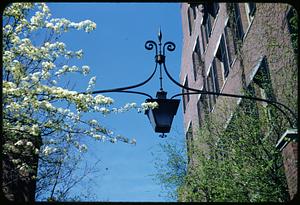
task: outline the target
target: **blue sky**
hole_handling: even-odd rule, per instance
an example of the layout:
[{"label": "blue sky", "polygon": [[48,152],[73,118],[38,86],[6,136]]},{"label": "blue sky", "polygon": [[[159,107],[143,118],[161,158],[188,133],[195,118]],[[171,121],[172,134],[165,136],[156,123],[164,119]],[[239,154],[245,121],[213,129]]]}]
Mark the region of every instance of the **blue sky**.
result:
[{"label": "blue sky", "polygon": [[[147,40],[157,41],[157,34],[160,26],[163,34],[163,42],[172,41],[176,44],[175,52],[167,52],[166,63],[169,71],[177,81],[179,76],[181,54],[182,34],[180,11],[180,4],[170,3],[48,3],[53,18],[63,17],[76,22],[89,19],[97,24],[97,30],[89,34],[79,31],[71,32],[63,36],[62,41],[66,42],[67,48],[75,50],[84,49],[84,58],[76,63],[80,65],[88,65],[92,68],[90,75],[85,78],[73,78],[71,83],[76,85],[74,89],[78,91],[85,91],[90,77],[97,76],[95,91],[96,90],[127,86],[144,81],[152,72],[154,68],[154,52],[145,49],[144,45]],[[172,128],[167,138],[161,139],[153,130],[145,114],[133,111],[126,113],[104,117],[99,115],[98,120],[117,134],[121,134],[131,138],[136,138],[137,142],[136,146],[122,143],[113,144],[90,141],[88,153],[84,161],[92,164],[96,158],[101,160],[100,168],[103,174],[93,179],[96,184],[91,184],[91,193],[96,193],[95,200],[124,201],[165,201],[166,199],[160,196],[161,192],[161,187],[155,183],[150,175],[155,173],[153,153],[158,152],[158,144],[170,140],[184,141],[181,103],[178,112],[174,119]],[[136,95],[119,93],[109,93],[105,95],[112,97],[115,101],[115,106],[121,106],[128,102],[135,102],[139,104],[145,101],[145,97]],[[154,97],[159,88],[158,72],[149,84],[136,90],[148,93]],[[168,96],[180,92],[179,88],[170,82],[164,74],[164,89],[168,92]],[[80,188],[73,191],[80,193]]]}]

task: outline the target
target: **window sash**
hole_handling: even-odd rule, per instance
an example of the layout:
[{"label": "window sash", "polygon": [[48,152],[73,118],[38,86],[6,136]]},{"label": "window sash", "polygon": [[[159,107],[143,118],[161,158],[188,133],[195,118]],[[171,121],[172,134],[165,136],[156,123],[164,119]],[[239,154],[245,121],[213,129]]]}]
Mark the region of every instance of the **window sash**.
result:
[{"label": "window sash", "polygon": [[[207,83],[208,91],[212,92],[216,92],[218,93],[220,91],[219,86],[217,74],[215,62],[215,60],[213,60],[211,68],[209,74],[208,73],[208,78]],[[212,111],[214,104],[215,106],[217,96],[215,95],[209,95],[209,110]]]},{"label": "window sash", "polygon": [[229,72],[229,64],[228,53],[224,38],[224,36],[222,35],[220,44],[221,52],[221,58],[222,58],[221,60],[223,64],[224,72],[224,77],[227,77]]},{"label": "window sash", "polygon": [[234,14],[236,26],[236,32],[235,34],[238,39],[242,40],[244,35],[244,32],[242,22],[240,11],[238,3],[234,3]]},{"label": "window sash", "polygon": [[253,2],[248,2],[247,5],[248,3],[249,12],[249,16],[253,17],[255,13],[256,9],[256,4]]}]

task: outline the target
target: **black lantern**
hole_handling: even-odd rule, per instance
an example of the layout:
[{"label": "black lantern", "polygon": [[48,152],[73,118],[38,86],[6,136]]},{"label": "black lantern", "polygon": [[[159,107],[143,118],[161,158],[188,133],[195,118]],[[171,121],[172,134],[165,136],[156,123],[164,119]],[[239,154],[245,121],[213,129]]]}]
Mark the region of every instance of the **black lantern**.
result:
[{"label": "black lantern", "polygon": [[157,102],[158,104],[158,108],[150,109],[146,110],[145,113],[149,119],[152,126],[155,132],[159,133],[163,133],[162,137],[163,135],[164,137],[164,133],[169,133],[170,131],[173,119],[177,112],[180,101],[179,99],[166,99],[167,92],[162,91],[158,91],[156,95],[157,99],[147,99],[146,102]]}]

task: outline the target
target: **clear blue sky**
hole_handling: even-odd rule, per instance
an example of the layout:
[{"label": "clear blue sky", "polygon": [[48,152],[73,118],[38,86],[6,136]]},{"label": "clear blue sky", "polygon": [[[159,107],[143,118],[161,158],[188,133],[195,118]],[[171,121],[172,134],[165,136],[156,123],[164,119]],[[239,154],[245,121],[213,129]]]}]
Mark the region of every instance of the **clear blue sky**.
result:
[{"label": "clear blue sky", "polygon": [[[63,17],[76,22],[87,19],[94,21],[97,25],[96,31],[88,34],[80,31],[70,32],[62,38],[68,48],[76,50],[82,48],[84,52],[84,58],[77,65],[88,65],[92,68],[90,75],[85,78],[73,78],[71,83],[76,83],[75,90],[82,91],[86,89],[89,78],[93,76],[97,76],[96,90],[125,86],[135,84],[144,80],[151,74],[154,68],[154,52],[145,49],[144,45],[147,40],[157,41],[157,34],[160,26],[163,33],[163,41],[173,41],[177,46],[175,51],[167,54],[166,64],[173,77],[178,80],[179,76],[181,54],[182,34],[180,11],[180,4],[171,3],[48,3],[53,18]],[[150,175],[155,173],[154,158],[151,153],[157,151],[159,143],[173,139],[183,140],[182,105],[181,103],[178,112],[174,119],[172,129],[167,138],[161,139],[153,130],[146,116],[142,113],[132,112],[104,117],[99,114],[98,120],[116,133],[136,138],[137,142],[136,146],[120,143],[112,144],[108,142],[104,143],[91,141],[89,145],[89,152],[84,161],[92,163],[97,158],[101,159],[100,169],[102,169],[102,176],[93,178],[96,185],[91,184],[91,192],[96,194],[96,200],[122,201],[163,201],[167,199],[160,197],[161,187],[155,183]],[[143,103],[145,97],[128,94],[114,94],[110,93],[105,95],[112,97],[116,102],[115,106],[121,106],[128,102]],[[146,92],[154,96],[159,87],[158,75],[147,85],[137,90]],[[164,89],[168,92],[168,96],[180,92],[180,89],[173,84],[164,76]]]}]

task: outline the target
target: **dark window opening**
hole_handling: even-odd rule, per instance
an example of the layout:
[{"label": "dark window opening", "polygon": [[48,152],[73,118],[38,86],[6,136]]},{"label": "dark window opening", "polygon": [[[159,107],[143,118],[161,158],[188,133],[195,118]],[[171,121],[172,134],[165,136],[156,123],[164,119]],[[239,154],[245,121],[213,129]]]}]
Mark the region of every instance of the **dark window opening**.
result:
[{"label": "dark window opening", "polygon": [[242,40],[244,35],[244,32],[242,22],[240,11],[239,5],[238,3],[234,3],[234,15],[235,31],[235,35],[238,40]]},{"label": "dark window opening", "polygon": [[188,15],[188,20],[189,34],[190,36],[192,34],[192,30],[193,22],[192,24],[193,19],[191,19],[191,10],[192,9],[188,8],[188,12],[187,17]]},{"label": "dark window opening", "polygon": [[256,9],[256,4],[254,2],[250,2],[248,3],[249,11],[249,16],[253,17],[255,13]]},{"label": "dark window opening", "polygon": [[[190,99],[190,97],[188,93],[189,93],[189,90],[183,88],[182,91],[183,94],[185,94],[181,97],[183,97],[183,108],[184,112],[186,111],[186,107]],[[186,87],[188,87],[188,78],[186,77],[184,85]]]},{"label": "dark window opening", "polygon": [[211,16],[207,13],[205,13],[204,16],[203,23],[205,30],[206,36],[209,37],[211,36],[212,26],[212,20]]},{"label": "dark window opening", "polygon": [[216,17],[219,10],[219,3],[204,3],[203,6],[204,7],[204,11],[206,11],[208,13],[214,18]]},{"label": "dark window opening", "polygon": [[235,47],[234,43],[235,44],[231,28],[231,26],[228,22],[224,30],[225,41],[227,46],[227,51],[229,63],[230,67],[232,65],[235,53],[236,53]]},{"label": "dark window opening", "polygon": [[190,164],[192,156],[193,152],[194,154],[193,143],[193,137],[192,122],[191,122],[188,128],[186,135],[187,150],[188,164]]},{"label": "dark window opening", "polygon": [[205,52],[208,42],[209,35],[208,37],[206,30],[205,25],[201,25],[201,28],[202,42],[203,49]]},{"label": "dark window opening", "polygon": [[[207,79],[207,88],[209,92],[212,92],[219,93],[220,89],[219,88],[218,78],[217,71],[215,63],[215,60],[213,60],[210,72],[209,73]],[[212,94],[208,96],[209,100],[209,111],[213,111],[212,110],[216,102],[217,95]]]},{"label": "dark window opening", "polygon": [[193,30],[194,24],[194,20],[195,20],[197,16],[197,12],[196,7],[197,9],[198,4],[194,3],[190,3],[190,5],[187,12],[188,18],[189,32],[191,36]]},{"label": "dark window opening", "polygon": [[224,73],[224,77],[227,77],[229,72],[229,58],[227,48],[225,43],[224,36],[222,35],[219,47],[217,53],[216,57],[220,60],[223,68]]},{"label": "dark window opening", "polygon": [[207,106],[206,103],[205,95],[202,94],[200,97],[200,98],[197,103],[198,118],[199,122],[199,128],[200,128],[204,125],[204,121],[206,113]]},{"label": "dark window opening", "polygon": [[193,12],[192,12],[193,14],[193,18],[196,19],[197,15],[197,11],[196,10],[197,4],[191,3],[190,6]]},{"label": "dark window opening", "polygon": [[208,45],[208,40],[212,33],[212,27],[214,23],[216,17],[219,10],[219,3],[204,3],[201,11],[203,14],[203,21],[201,26],[201,30],[202,40],[204,50],[205,50],[207,43]]},{"label": "dark window opening", "polygon": [[199,42],[199,38],[198,36],[196,43],[195,48],[192,54],[193,68],[194,78],[195,82],[197,80],[197,76],[202,72],[203,62],[201,59],[201,52]]}]

